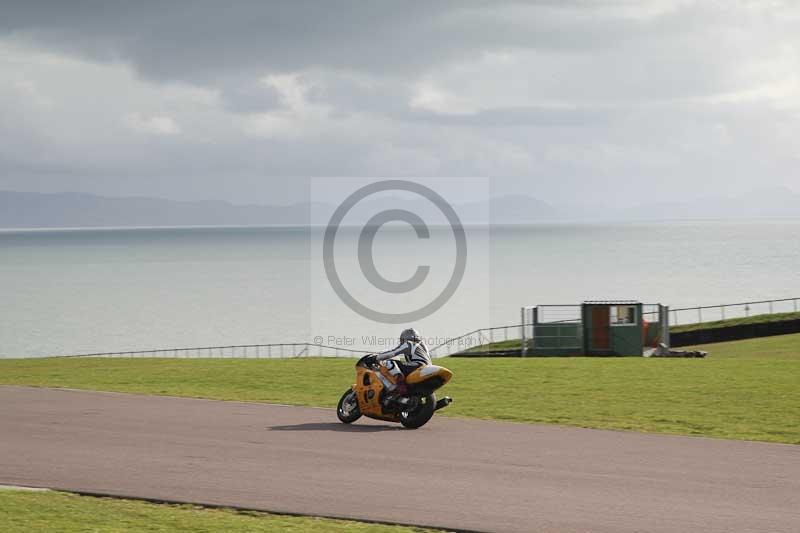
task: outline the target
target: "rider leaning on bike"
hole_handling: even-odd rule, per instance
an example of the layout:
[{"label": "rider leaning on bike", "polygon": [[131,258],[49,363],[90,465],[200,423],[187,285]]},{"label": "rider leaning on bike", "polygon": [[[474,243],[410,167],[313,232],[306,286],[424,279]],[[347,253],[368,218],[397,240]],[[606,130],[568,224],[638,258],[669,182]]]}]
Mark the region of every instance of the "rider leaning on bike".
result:
[{"label": "rider leaning on bike", "polygon": [[[395,377],[397,387],[393,392],[399,396],[405,395],[408,391],[405,381],[405,376],[422,366],[431,365],[431,360],[428,349],[418,332],[413,328],[408,328],[401,332],[399,345],[394,349],[379,353],[374,356],[375,361],[386,367],[389,372]],[[404,361],[392,359],[400,356],[404,356]]]}]

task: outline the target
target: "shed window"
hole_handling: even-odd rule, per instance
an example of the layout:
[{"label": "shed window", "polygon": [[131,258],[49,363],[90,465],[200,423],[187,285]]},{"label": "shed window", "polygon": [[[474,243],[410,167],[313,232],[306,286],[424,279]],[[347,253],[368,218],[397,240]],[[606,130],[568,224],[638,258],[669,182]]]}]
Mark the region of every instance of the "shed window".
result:
[{"label": "shed window", "polygon": [[619,305],[617,306],[612,306],[610,310],[610,322],[612,326],[637,325],[636,306]]}]

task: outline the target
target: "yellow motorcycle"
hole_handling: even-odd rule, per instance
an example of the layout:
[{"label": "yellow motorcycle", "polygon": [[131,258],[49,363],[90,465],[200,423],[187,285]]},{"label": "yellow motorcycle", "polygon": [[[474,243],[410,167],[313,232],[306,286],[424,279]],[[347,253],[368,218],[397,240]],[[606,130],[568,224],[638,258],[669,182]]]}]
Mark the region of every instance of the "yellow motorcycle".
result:
[{"label": "yellow motorcycle", "polygon": [[342,395],[337,408],[337,415],[340,421],[347,424],[352,423],[362,416],[385,421],[398,422],[407,428],[416,429],[427,423],[436,411],[450,404],[452,399],[446,396],[437,401],[435,391],[447,383],[453,375],[451,371],[441,366],[429,365],[418,368],[408,374],[405,378],[406,392],[401,395],[397,393],[398,379],[391,371],[391,364],[398,365],[391,359],[388,366],[377,363],[373,353],[360,359],[356,364],[356,383]]}]

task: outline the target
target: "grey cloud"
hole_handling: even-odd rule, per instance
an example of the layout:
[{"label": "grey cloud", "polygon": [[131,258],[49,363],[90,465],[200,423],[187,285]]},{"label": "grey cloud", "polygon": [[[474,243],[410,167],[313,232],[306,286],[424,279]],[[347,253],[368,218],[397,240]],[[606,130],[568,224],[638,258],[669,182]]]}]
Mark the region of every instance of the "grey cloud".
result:
[{"label": "grey cloud", "polygon": [[221,95],[225,109],[232,112],[239,113],[261,113],[277,109],[283,106],[283,102],[280,94],[276,89],[263,83],[248,81],[242,81],[238,84],[227,82],[226,87],[222,89]]},{"label": "grey cloud", "polygon": [[478,127],[495,127],[538,126],[545,127],[556,126],[583,126],[603,124],[623,115],[625,111],[608,109],[582,107],[570,108],[556,108],[541,106],[528,106],[524,107],[508,107],[498,108],[466,114],[452,114],[425,112],[417,112],[412,115],[416,120],[435,122],[448,125],[460,125]]},{"label": "grey cloud", "polygon": [[[123,2],[17,2],[4,9],[0,30],[12,38],[100,61],[128,62],[145,80],[182,81],[219,89],[226,109],[238,113],[264,112],[280,105],[275,92],[256,86],[254,80],[268,73],[314,71],[323,82],[313,89],[334,105],[332,113],[371,112],[408,119],[467,124],[552,123],[557,113],[509,108],[466,118],[441,117],[409,108],[412,81],[424,75],[437,75],[445,66],[473,62],[486,53],[510,53],[530,56],[517,75],[528,78],[531,98],[543,101],[558,99],[588,108],[597,104],[698,97],[723,91],[739,82],[742,55],[732,43],[753,49],[764,45],[740,30],[742,15],[755,27],[772,24],[757,15],[712,7],[707,4],[676,4],[649,16],[633,17],[617,11],[623,6],[635,11],[637,4],[621,2],[586,2],[488,3],[479,1],[397,2],[338,1],[242,2],[232,8],[207,0],[188,4],[177,1],[159,2],[158,8]],[[373,81],[372,87],[336,87],[350,72]],[[566,121],[580,120],[581,111],[559,114]]]},{"label": "grey cloud", "polygon": [[370,113],[397,120],[457,126],[494,127],[517,126],[558,126],[595,124],[607,122],[625,114],[624,110],[595,105],[549,106],[506,106],[472,112],[454,113],[442,113],[413,107],[410,103],[414,94],[409,86],[386,80],[367,84],[362,81],[333,74],[308,80],[313,84],[307,95],[311,102],[330,105],[341,116],[362,113]]},{"label": "grey cloud", "polygon": [[700,7],[675,8],[660,15],[638,19],[614,14],[612,8],[619,3],[573,2],[513,3],[502,4],[477,1],[387,2],[338,1],[240,2],[231,7],[207,0],[188,4],[174,1],[151,4],[119,2],[16,2],[4,8],[0,29],[19,39],[38,42],[100,61],[121,60],[131,62],[142,76],[159,80],[181,80],[212,85],[219,77],[240,72],[287,72],[319,67],[366,72],[381,76],[401,76],[428,71],[438,65],[456,61],[470,61],[483,52],[528,49],[574,53],[592,53],[669,36],[690,34],[699,24],[709,29],[710,14]]},{"label": "grey cloud", "polygon": [[[244,71],[292,71],[315,66],[342,68],[374,68],[381,70],[403,64],[426,64],[450,54],[440,46],[430,46],[436,39],[436,20],[453,6],[448,2],[411,4],[378,2],[244,2],[232,7],[209,1],[186,3],[172,1],[159,3],[148,9],[137,3],[79,2],[19,2],[6,7],[0,27],[18,38],[38,42],[97,60],[121,59],[131,62],[143,76],[155,79],[210,82],[222,75]],[[409,53],[409,48],[421,45],[426,53]]]},{"label": "grey cloud", "polygon": [[[59,93],[51,110],[36,110],[17,94],[0,90],[0,187],[23,190],[83,190],[105,194],[144,194],[194,198],[219,197],[239,201],[297,194],[298,176],[411,176],[415,175],[498,176],[499,192],[527,193],[546,199],[596,198],[613,193],[612,203],[637,197],[644,182],[663,195],[681,195],[684,189],[745,188],[753,179],[789,184],[800,152],[796,98],[783,96],[780,105],[796,105],[787,112],[768,97],[741,102],[734,96],[772,82],[790,86],[798,69],[797,7],[791,3],[761,4],[598,2],[490,2],[468,1],[412,2],[207,2],[19,2],[5,2],[0,19],[0,43],[45,51],[57,58],[86,58],[94,67],[84,86]],[[125,130],[123,119],[129,113],[168,117],[180,126],[180,134],[158,137]],[[280,91],[257,81],[268,74],[296,74],[312,110],[291,108]],[[465,111],[412,105],[420,86],[426,83],[466,102]],[[168,95],[175,82],[211,89],[209,102]],[[55,91],[74,71],[48,65],[42,89]],[[137,79],[106,89],[110,75],[127,80],[132,71]],[[730,103],[713,103],[711,96],[734,94]]]},{"label": "grey cloud", "polygon": [[372,113],[392,117],[403,117],[409,115],[412,111],[409,103],[413,97],[413,91],[407,83],[401,83],[394,79],[355,79],[350,76],[334,73],[321,73],[317,72],[305,78],[310,85],[307,97],[311,102],[331,106],[340,116],[347,116],[358,113]]}]

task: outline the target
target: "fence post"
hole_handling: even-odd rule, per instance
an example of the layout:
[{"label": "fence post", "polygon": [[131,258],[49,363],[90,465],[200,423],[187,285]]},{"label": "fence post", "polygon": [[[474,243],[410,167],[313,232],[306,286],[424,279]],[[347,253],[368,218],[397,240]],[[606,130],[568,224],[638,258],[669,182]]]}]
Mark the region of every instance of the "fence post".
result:
[{"label": "fence post", "polygon": [[702,308],[700,307],[698,307],[698,323],[700,323],[703,321],[702,318]]},{"label": "fence post", "polygon": [[725,320],[725,306],[723,305],[720,307],[721,311],[721,319],[724,320]]},{"label": "fence post", "polygon": [[773,302],[771,299],[769,302],[769,313],[772,314],[773,312]]},{"label": "fence post", "polygon": [[526,337],[525,324],[526,312],[525,307],[521,307],[521,356],[524,357],[526,356],[526,346],[527,348]]}]

